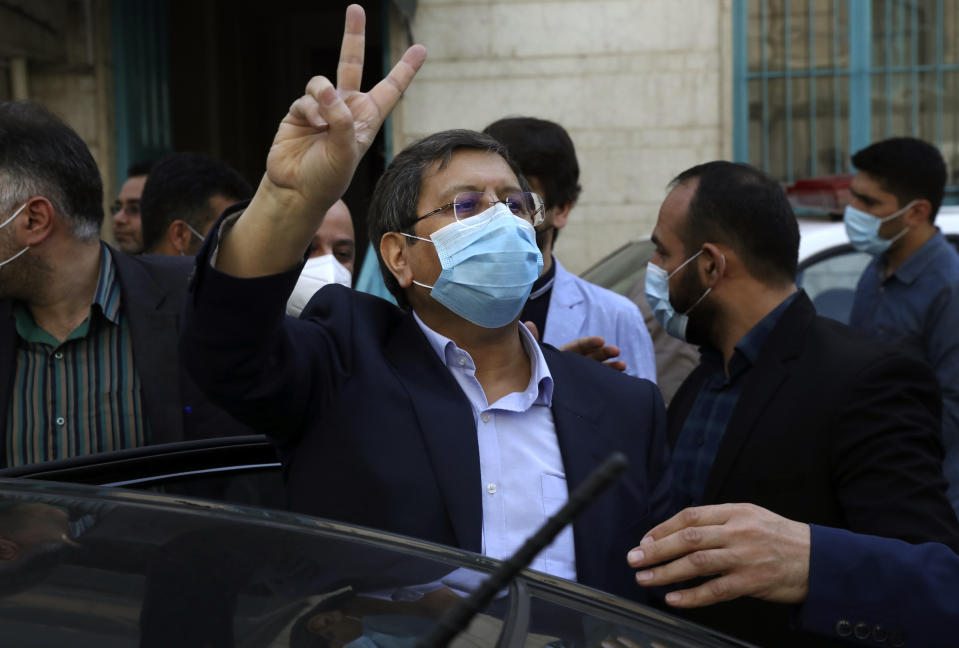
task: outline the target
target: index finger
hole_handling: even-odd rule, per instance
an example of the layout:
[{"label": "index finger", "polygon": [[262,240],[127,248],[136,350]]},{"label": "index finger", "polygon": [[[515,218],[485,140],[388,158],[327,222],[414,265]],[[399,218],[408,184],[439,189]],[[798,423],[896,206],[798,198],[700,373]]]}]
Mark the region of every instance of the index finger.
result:
[{"label": "index finger", "polygon": [[342,92],[359,92],[361,84],[365,50],[365,12],[360,5],[353,4],[347,7],[344,32],[337,70],[337,89]]},{"label": "index finger", "polygon": [[380,114],[384,119],[392,110],[410,84],[426,58],[426,49],[421,45],[412,45],[404,54],[400,61],[393,67],[388,75],[369,91],[369,95],[378,108]]},{"label": "index finger", "polygon": [[645,534],[641,544],[653,540],[658,540],[677,532],[687,527],[718,525],[724,524],[730,517],[734,509],[728,504],[702,506],[684,509],[672,517],[658,525]]}]

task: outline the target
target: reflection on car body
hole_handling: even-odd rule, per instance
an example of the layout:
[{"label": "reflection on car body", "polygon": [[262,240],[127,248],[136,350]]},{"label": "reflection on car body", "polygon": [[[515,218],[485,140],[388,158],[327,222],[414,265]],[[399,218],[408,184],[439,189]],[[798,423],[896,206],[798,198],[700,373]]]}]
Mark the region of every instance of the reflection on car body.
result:
[{"label": "reflection on car body", "polygon": [[[53,527],[65,536],[17,582],[0,589],[0,644],[21,646],[276,646],[349,645],[353,648],[410,646],[428,631],[439,616],[501,563],[486,557],[417,540],[269,508],[232,505],[283,499],[279,468],[269,444],[263,437],[238,437],[149,447],[0,471],[0,475],[87,482],[85,486],[11,477],[0,479],[0,510],[25,503],[45,508],[63,527]],[[742,644],[664,613],[556,578],[527,570],[450,645],[459,646],[599,646],[606,640],[625,646],[733,646]],[[103,488],[103,484],[121,484],[127,488]]]}]

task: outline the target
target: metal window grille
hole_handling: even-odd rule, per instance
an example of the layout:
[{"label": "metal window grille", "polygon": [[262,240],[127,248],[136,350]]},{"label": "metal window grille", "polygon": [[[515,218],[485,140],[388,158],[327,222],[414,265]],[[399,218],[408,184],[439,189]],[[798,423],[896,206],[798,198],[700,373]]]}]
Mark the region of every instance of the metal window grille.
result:
[{"label": "metal window grille", "polygon": [[749,162],[788,184],[798,179],[849,172],[851,154],[877,140],[895,136],[915,136],[937,144],[950,167],[949,184],[959,186],[959,3],[952,0],[733,0],[734,73],[734,153],[736,160]]}]

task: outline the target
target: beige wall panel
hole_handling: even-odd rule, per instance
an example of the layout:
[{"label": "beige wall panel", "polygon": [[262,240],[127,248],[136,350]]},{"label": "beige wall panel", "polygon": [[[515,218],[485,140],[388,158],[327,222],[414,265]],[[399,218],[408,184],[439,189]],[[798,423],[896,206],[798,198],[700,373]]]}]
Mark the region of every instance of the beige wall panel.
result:
[{"label": "beige wall panel", "polygon": [[[688,166],[729,154],[731,140],[730,63],[731,3],[727,0],[568,0],[542,1],[500,0],[459,2],[421,0],[412,28],[415,39],[426,46],[430,58],[405,97],[392,125],[396,151],[420,136],[448,128],[481,128],[497,118],[512,115],[532,115],[556,121],[568,129],[577,147],[582,173],[583,194],[557,246],[557,254],[569,269],[578,273],[629,239],[650,233],[669,180]],[[394,25],[392,37],[394,61],[405,48],[404,33]]]}]

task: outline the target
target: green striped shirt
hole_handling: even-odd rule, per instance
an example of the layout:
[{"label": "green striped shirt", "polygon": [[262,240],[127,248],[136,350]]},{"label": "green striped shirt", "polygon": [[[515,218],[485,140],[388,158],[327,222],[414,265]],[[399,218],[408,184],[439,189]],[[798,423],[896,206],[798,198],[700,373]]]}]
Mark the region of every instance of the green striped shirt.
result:
[{"label": "green striped shirt", "polygon": [[140,380],[135,369],[131,333],[128,320],[121,311],[121,292],[115,265],[108,248],[101,244],[101,260],[97,287],[88,317],[61,343],[37,325],[28,308],[19,303],[14,308],[17,342],[16,366],[10,402],[6,454],[9,466],[139,446],[149,442],[149,430],[143,414]]}]

